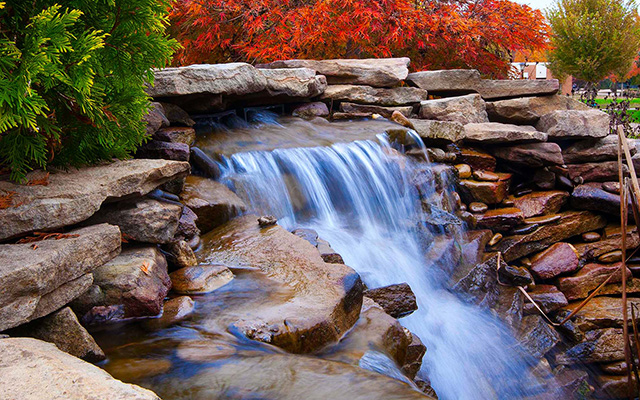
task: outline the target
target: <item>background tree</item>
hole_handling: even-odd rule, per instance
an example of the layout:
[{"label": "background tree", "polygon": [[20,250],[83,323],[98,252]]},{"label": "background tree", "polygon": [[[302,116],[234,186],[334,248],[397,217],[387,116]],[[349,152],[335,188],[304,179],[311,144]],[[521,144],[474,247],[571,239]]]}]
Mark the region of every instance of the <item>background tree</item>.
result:
[{"label": "background tree", "polygon": [[540,12],[507,0],[456,0],[444,1],[422,0],[178,0],[171,14],[172,33],[184,46],[175,59],[175,64],[212,63],[243,61],[252,63],[291,58],[353,58],[411,56],[413,68],[476,68],[485,74],[496,77],[505,77],[509,71],[512,52],[525,49],[538,50],[546,47],[547,25]]},{"label": "background tree", "polygon": [[75,166],[106,159],[128,157],[145,139],[145,128],[142,119],[149,108],[149,100],[144,91],[145,84],[153,79],[152,68],[166,66],[178,44],[165,35],[170,0],[68,0],[62,6],[51,0],[29,1],[14,1],[0,5],[0,169],[8,170],[14,180],[22,180],[27,172],[35,166],[44,167],[50,164]]},{"label": "background tree", "polygon": [[640,47],[640,23],[635,0],[560,0],[546,14],[552,28],[551,47],[548,57],[551,69],[556,76],[565,76],[570,75],[593,84],[612,74],[623,78],[629,71]]}]

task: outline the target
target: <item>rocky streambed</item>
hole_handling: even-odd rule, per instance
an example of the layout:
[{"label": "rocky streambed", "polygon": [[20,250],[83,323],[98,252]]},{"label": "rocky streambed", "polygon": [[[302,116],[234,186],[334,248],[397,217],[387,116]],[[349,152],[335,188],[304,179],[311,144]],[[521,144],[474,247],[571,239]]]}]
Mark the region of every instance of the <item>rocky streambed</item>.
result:
[{"label": "rocky streambed", "polygon": [[[10,205],[0,210],[0,348],[0,390],[11,398],[267,399],[332,398],[627,398],[621,307],[621,238],[617,176],[617,138],[609,133],[608,115],[557,94],[558,81],[495,81],[482,79],[475,70],[407,72],[408,59],[377,60],[287,61],[256,67],[243,63],[175,68],[158,72],[157,84],[148,91],[157,101],[146,119],[150,139],[133,159],[68,171],[32,172],[27,186],[0,180],[0,193]],[[559,327],[550,325],[522,293],[523,289],[552,320],[561,320],[613,273],[610,283],[568,322]],[[640,262],[632,257],[627,264],[629,307],[640,302]],[[631,225],[625,242],[630,249],[640,246],[637,228]],[[635,165],[636,141],[628,140]]]}]

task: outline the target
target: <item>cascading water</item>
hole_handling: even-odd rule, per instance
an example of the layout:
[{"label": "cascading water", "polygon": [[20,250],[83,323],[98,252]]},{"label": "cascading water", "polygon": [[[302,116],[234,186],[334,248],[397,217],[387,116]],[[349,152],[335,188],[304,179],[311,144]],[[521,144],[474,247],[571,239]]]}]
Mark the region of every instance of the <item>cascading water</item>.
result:
[{"label": "cascading water", "polygon": [[[431,260],[425,257],[432,236],[444,233],[436,227],[423,224],[426,218],[420,199],[431,199],[433,209],[441,209],[443,204],[434,204],[440,196],[436,195],[435,170],[416,165],[408,158],[397,154],[384,139],[377,142],[367,140],[322,147],[295,148],[237,153],[223,160],[226,170],[223,180],[245,199],[256,212],[278,216],[279,224],[291,230],[300,227],[313,229],[344,257],[345,263],[355,269],[370,288],[407,281],[416,295],[419,307],[418,311],[400,321],[420,337],[428,349],[421,373],[427,376],[441,399],[521,398],[529,394],[529,390],[535,383],[528,372],[532,362],[523,355],[506,326],[488,312],[463,302],[447,289],[447,275],[440,266],[452,265],[453,260]],[[419,167],[423,173],[433,175],[417,191],[414,178]]]}]

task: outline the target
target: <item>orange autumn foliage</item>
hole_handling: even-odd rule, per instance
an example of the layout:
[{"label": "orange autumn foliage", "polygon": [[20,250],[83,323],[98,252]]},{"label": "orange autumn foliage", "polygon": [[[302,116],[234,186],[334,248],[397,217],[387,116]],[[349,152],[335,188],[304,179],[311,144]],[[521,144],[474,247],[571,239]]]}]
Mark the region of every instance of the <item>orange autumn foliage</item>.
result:
[{"label": "orange autumn foliage", "polygon": [[506,78],[513,53],[517,51],[539,51],[545,48],[549,28],[539,10],[507,0],[320,0],[177,0],[171,13],[172,33],[184,46],[175,59],[177,65],[196,63],[216,63],[240,61],[255,63],[295,58],[312,59],[408,56],[412,59],[412,69],[476,68],[486,75]]}]

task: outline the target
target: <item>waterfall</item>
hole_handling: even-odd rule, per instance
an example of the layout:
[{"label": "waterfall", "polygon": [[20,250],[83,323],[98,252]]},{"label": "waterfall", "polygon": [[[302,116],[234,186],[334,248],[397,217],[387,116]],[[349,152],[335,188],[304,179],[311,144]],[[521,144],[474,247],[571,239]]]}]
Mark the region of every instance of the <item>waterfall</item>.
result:
[{"label": "waterfall", "polygon": [[[429,208],[445,213],[450,187],[438,192],[436,182],[446,181],[429,164],[415,162],[392,149],[387,141],[365,140],[328,146],[243,152],[225,158],[224,182],[234,189],[257,213],[276,215],[281,225],[290,230],[301,227],[313,229],[342,256],[346,264],[355,269],[369,288],[404,282],[408,283],[416,295],[419,309],[399,322],[419,336],[427,348],[420,374],[427,376],[441,399],[521,398],[527,395],[527,390],[533,383],[528,373],[531,362],[519,351],[517,343],[505,325],[487,311],[466,303],[448,290],[448,272],[445,267],[454,261],[445,259],[431,260],[425,257],[435,236],[443,234],[442,228],[424,223],[427,219],[421,199],[430,199]],[[420,173],[427,177],[418,191],[415,184],[415,176]],[[459,230],[448,234],[463,237],[465,232]]]}]

